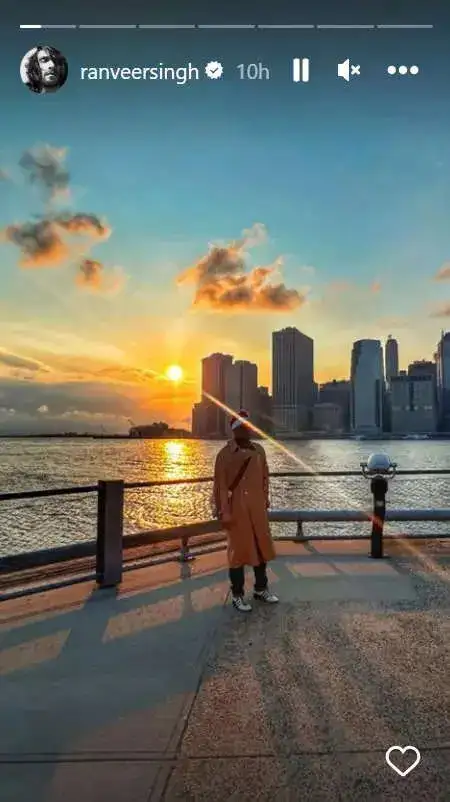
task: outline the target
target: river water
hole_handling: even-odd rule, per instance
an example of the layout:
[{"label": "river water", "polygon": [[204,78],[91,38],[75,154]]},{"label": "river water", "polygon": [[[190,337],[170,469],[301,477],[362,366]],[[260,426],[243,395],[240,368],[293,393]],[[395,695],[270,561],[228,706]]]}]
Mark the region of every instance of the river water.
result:
[{"label": "river water", "polygon": [[[123,479],[130,482],[208,476],[212,474],[215,455],[222,444],[216,442],[190,441],[55,439],[0,439],[0,492],[94,484],[100,479]],[[17,501],[0,501],[0,556],[15,553],[92,539],[96,537],[96,496],[92,495]],[[283,445],[293,453],[289,456],[270,443],[265,446],[270,469],[274,471],[293,471],[356,470],[372,451],[386,451],[401,469],[450,468],[450,443],[446,441],[407,441],[375,442],[344,440],[288,441]],[[199,484],[126,491],[125,510],[125,534],[211,518],[211,484]],[[306,478],[273,479],[271,485],[272,507],[313,509],[318,508],[371,509],[371,498],[367,479],[356,477],[331,479],[316,477],[312,474]],[[390,484],[388,503],[394,507],[450,507],[450,476],[396,477]],[[309,533],[332,532],[363,534],[366,524],[309,524]],[[390,525],[390,532],[412,531],[440,532],[449,530],[447,524],[422,523]],[[295,524],[273,524],[273,534],[295,534]]]}]

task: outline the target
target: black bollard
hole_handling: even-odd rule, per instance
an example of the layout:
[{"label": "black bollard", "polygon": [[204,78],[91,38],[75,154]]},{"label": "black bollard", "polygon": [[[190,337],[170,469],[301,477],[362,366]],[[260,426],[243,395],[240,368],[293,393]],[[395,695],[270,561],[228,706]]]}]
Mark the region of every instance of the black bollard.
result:
[{"label": "black bollard", "polygon": [[371,481],[371,491],[373,495],[373,513],[371,539],[371,558],[383,558],[383,530],[386,508],[386,495],[388,487],[388,481],[381,475],[376,475]]},{"label": "black bollard", "polygon": [[122,580],[123,557],[123,518],[124,496],[124,484],[122,480],[98,481],[98,507],[96,564],[97,584],[102,588],[118,586]]}]

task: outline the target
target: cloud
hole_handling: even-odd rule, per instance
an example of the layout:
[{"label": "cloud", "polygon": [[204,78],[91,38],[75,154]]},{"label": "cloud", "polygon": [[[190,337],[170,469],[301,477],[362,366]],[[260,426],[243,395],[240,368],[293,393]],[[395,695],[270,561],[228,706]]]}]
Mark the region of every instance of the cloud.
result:
[{"label": "cloud", "polygon": [[[181,388],[174,399],[173,389],[159,383],[143,385],[125,386],[120,383],[102,383],[96,376],[89,380],[70,381],[62,380],[50,383],[33,379],[29,381],[0,376],[0,420],[0,432],[4,434],[13,433],[18,434],[59,433],[63,431],[98,432],[102,430],[127,431],[131,420],[147,423],[157,420],[165,420],[174,425],[181,425],[181,418],[187,416],[197,394],[195,388]],[[48,412],[39,411],[47,406]]]},{"label": "cloud", "polygon": [[274,282],[275,275],[279,272],[283,262],[279,259],[272,265],[250,269],[247,273],[247,251],[265,242],[267,238],[266,230],[263,224],[257,223],[250,229],[244,230],[242,237],[226,246],[211,246],[209,252],[195,264],[183,272],[176,281],[180,285],[193,283],[196,287],[193,303],[193,307],[204,307],[215,310],[242,311],[288,311],[299,307],[305,303],[306,297],[297,290],[287,288],[283,282]]},{"label": "cloud", "polygon": [[115,422],[124,420],[128,422],[128,419],[122,415],[118,415],[104,411],[98,412],[92,412],[81,409],[73,409],[71,408],[60,414],[55,418],[68,419],[78,419],[96,421],[101,421],[105,422],[109,420]]},{"label": "cloud", "polygon": [[[102,344],[92,343],[92,349],[89,353],[88,342],[74,340],[73,345],[69,338],[67,346],[72,346],[72,354],[65,353],[63,347],[59,353],[47,353],[39,348],[39,340],[28,344],[33,347],[30,358],[15,354],[0,347],[0,363],[9,367],[7,376],[23,380],[31,378],[27,373],[35,374],[32,379],[44,382],[47,387],[62,381],[65,385],[74,384],[80,381],[86,384],[94,381],[98,386],[107,385],[128,386],[130,392],[144,390],[148,393],[159,385],[168,383],[167,376],[155,370],[118,361],[123,354],[112,346],[103,348]],[[67,341],[63,337],[62,346]],[[55,331],[55,341],[58,336]],[[0,401],[2,396],[0,391]]]},{"label": "cloud", "polygon": [[109,366],[93,372],[92,375],[99,379],[127,384],[143,384],[148,385],[149,381],[160,379],[160,374],[156,371],[125,366]]},{"label": "cloud", "polygon": [[[110,226],[96,215],[82,212],[78,213],[67,211],[58,214],[48,205],[43,214],[30,221],[8,225],[0,234],[0,240],[17,246],[20,252],[19,266],[26,268],[38,268],[62,265],[70,260],[79,262],[75,282],[81,288],[110,295],[115,294],[121,290],[127,278],[120,268],[106,270],[100,261],[87,258],[93,244],[108,238],[112,232]],[[33,147],[24,152],[19,162],[30,183],[44,189],[47,197],[50,202],[62,195],[68,195],[70,175],[65,165],[67,149],[46,144]],[[0,180],[7,176],[0,170]]]},{"label": "cloud", "polygon": [[118,267],[108,273],[102,263],[96,260],[89,259],[85,259],[78,265],[78,272],[76,278],[76,282],[79,287],[95,292],[99,292],[109,294],[115,294],[122,289],[126,281],[126,277]]},{"label": "cloud", "polygon": [[136,404],[143,395],[136,391],[132,392],[130,388],[125,389],[111,385],[106,385],[96,381],[60,382],[50,384],[39,381],[24,382],[18,379],[0,377],[1,402],[3,407],[16,409],[17,414],[26,415],[40,419],[44,413],[44,409],[51,410],[52,417],[61,415],[71,410],[84,410],[89,413],[110,414],[126,416],[132,416],[136,409]]},{"label": "cloud", "polygon": [[[68,429],[78,431],[98,431],[102,423],[110,423],[115,430],[126,430],[129,426],[127,419],[150,421],[154,419],[163,419],[168,405],[156,402],[150,397],[147,388],[131,387],[110,384],[106,385],[98,381],[59,382],[50,384],[39,381],[27,381],[11,378],[0,377],[0,402],[3,413],[1,419],[1,431],[31,433],[64,431]],[[14,418],[9,410],[15,410]]]},{"label": "cloud", "polygon": [[63,194],[67,195],[69,186],[70,176],[64,164],[67,152],[65,148],[58,148],[45,144],[25,151],[21,158],[19,163],[27,175],[30,183],[40,185],[49,195],[50,199],[54,199],[58,195]]},{"label": "cloud", "polygon": [[431,317],[436,318],[446,317],[450,317],[450,302],[445,302],[436,306],[432,311],[430,315]]},{"label": "cloud", "polygon": [[0,363],[7,366],[7,367],[23,369],[28,371],[37,372],[50,372],[50,368],[38,360],[20,356],[9,352],[4,349],[0,348]]},{"label": "cloud", "polygon": [[[77,331],[67,329],[61,330],[43,325],[37,327],[34,321],[12,324],[11,333],[15,341],[23,347],[36,358],[45,362],[53,367],[55,359],[65,359],[73,357],[82,359],[83,363],[87,360],[98,360],[104,363],[122,364],[125,356],[124,351],[109,341],[95,340],[80,326]],[[9,334],[9,326],[3,329]]]},{"label": "cloud", "polygon": [[259,246],[266,243],[268,238],[267,230],[265,225],[261,223],[254,223],[250,229],[244,229],[241,239],[236,242],[234,246],[244,249],[248,249]]},{"label": "cloud", "polygon": [[103,274],[104,266],[98,261],[89,259],[85,259],[79,266],[79,273],[77,277],[77,283],[81,286],[87,286],[97,290],[101,287],[103,280]]},{"label": "cloud", "polygon": [[450,262],[446,262],[439,269],[434,277],[434,280],[441,281],[450,280]]},{"label": "cloud", "polygon": [[16,411],[15,409],[4,407],[0,407],[0,415],[4,415],[11,416],[15,415]]},{"label": "cloud", "polygon": [[71,254],[71,247],[63,235],[83,236],[96,240],[106,240],[112,231],[106,223],[93,214],[78,213],[74,214],[69,213],[45,218],[32,222],[10,225],[3,232],[3,238],[19,247],[22,255],[21,266],[26,268],[54,265],[61,265]]}]

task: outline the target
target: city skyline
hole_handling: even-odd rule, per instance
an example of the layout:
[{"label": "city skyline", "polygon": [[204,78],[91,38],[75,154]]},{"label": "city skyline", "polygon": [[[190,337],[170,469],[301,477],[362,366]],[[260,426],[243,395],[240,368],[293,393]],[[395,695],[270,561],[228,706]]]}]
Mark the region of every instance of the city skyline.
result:
[{"label": "city skyline", "polygon": [[[392,82],[368,69],[390,47],[383,35],[364,40],[368,70],[364,81],[347,86],[336,79],[305,87],[299,104],[299,88],[285,80],[286,52],[282,39],[262,34],[246,46],[246,59],[272,58],[274,80],[256,90],[250,83],[202,81],[186,88],[155,83],[150,88],[136,82],[76,82],[76,66],[85,63],[120,63],[147,62],[146,42],[114,32],[94,43],[91,36],[60,31],[54,44],[68,57],[68,84],[52,97],[35,97],[20,84],[18,65],[26,49],[34,44],[33,31],[12,34],[1,54],[9,121],[0,134],[0,255],[2,270],[0,313],[0,427],[66,427],[124,429],[129,418],[140,422],[165,418],[171,424],[185,427],[198,394],[201,358],[208,352],[220,351],[257,364],[260,385],[271,386],[270,338],[273,331],[294,326],[314,340],[315,381],[348,377],[351,344],[361,336],[384,341],[389,332],[402,343],[401,364],[433,356],[440,329],[450,322],[450,243],[446,210],[450,201],[449,106],[437,50],[423,37],[414,45],[435,81]],[[180,58],[180,41],[176,34],[155,40],[152,58],[166,62]],[[200,36],[183,45],[183,59],[203,62],[206,40]],[[236,58],[236,38],[221,40],[221,55],[227,71]],[[339,60],[346,38],[330,39],[326,59]],[[318,38],[311,45],[311,64],[325,60]],[[396,43],[396,57],[408,59],[411,38]],[[172,365],[182,368],[183,381],[170,380],[166,370]]]},{"label": "city skyline", "polygon": [[283,437],[309,432],[377,436],[383,433],[426,434],[450,432],[450,332],[442,332],[432,361],[422,358],[409,362],[407,370],[399,368],[399,343],[389,334],[384,344],[377,339],[359,339],[353,343],[350,356],[350,374],[348,379],[336,379],[323,383],[316,383],[314,373],[314,341],[292,326],[272,333],[272,397],[268,388],[258,386],[258,366],[247,360],[235,360],[232,354],[213,353],[202,359],[202,379],[199,397],[192,410],[192,432],[196,437],[218,439],[228,436],[228,417],[243,408],[247,410],[255,425],[264,431]]}]

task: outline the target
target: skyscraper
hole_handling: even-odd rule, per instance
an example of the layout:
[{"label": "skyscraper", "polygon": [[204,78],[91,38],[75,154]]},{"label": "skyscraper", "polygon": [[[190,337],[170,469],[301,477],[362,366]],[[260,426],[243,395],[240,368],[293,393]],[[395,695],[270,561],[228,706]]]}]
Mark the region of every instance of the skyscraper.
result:
[{"label": "skyscraper", "polygon": [[417,360],[409,364],[408,369],[408,376],[414,377],[419,376],[428,376],[432,377],[435,382],[437,376],[436,367],[436,363],[431,361],[425,360]]},{"label": "skyscraper", "polygon": [[257,415],[258,409],[258,372],[257,365],[251,362],[243,360],[237,360],[227,368],[225,383],[225,402],[228,407],[235,411],[242,409],[248,410],[251,417]]},{"label": "skyscraper", "polygon": [[432,375],[418,372],[416,374],[400,375],[392,378],[391,389],[391,425],[393,433],[433,433],[436,429],[436,407],[435,384]]},{"label": "skyscraper", "polygon": [[319,400],[320,404],[331,404],[340,406],[342,410],[342,427],[348,431],[350,418],[350,382],[345,380],[333,380],[320,385],[319,396]]},{"label": "skyscraper", "polygon": [[273,430],[273,401],[271,396],[267,387],[262,386],[258,388],[258,411],[256,423],[258,427],[266,433],[271,434]]},{"label": "skyscraper", "polygon": [[399,369],[398,343],[396,339],[392,338],[392,335],[389,335],[385,345],[385,372],[386,382],[389,384],[392,378],[398,375]]},{"label": "skyscraper", "polygon": [[223,409],[210,398],[211,397],[224,404],[226,400],[226,387],[227,375],[233,361],[233,356],[215,353],[202,359],[202,402],[205,406],[204,417],[204,427],[208,436],[219,437],[225,436],[226,432],[226,414]]},{"label": "skyscraper", "polygon": [[383,360],[381,342],[377,340],[366,339],[354,342],[351,357],[351,429],[356,432],[377,433],[382,432],[383,402]]},{"label": "skyscraper", "polygon": [[444,431],[450,431],[450,332],[446,332],[442,331],[440,340],[437,346],[436,361],[437,383],[437,388],[439,412],[439,418],[440,428]]},{"label": "skyscraper", "polygon": [[272,338],[272,386],[275,426],[281,432],[294,432],[307,429],[310,424],[311,411],[314,401],[314,345],[313,340],[295,328],[290,327],[273,333]]}]

